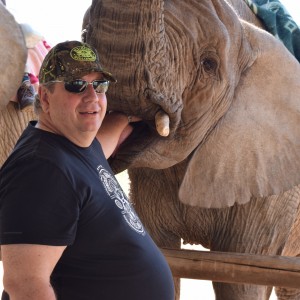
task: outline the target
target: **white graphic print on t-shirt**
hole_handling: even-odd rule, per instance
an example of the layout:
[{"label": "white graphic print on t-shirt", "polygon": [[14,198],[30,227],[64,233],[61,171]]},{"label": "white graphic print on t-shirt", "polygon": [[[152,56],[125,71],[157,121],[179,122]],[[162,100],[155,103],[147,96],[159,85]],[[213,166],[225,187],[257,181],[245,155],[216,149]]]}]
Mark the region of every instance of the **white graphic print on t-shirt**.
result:
[{"label": "white graphic print on t-shirt", "polygon": [[124,218],[129,226],[141,235],[145,235],[145,231],[143,226],[141,222],[136,213],[132,207],[126,195],[114,177],[105,169],[100,164],[97,168],[100,180],[102,183],[107,193],[121,211]]}]

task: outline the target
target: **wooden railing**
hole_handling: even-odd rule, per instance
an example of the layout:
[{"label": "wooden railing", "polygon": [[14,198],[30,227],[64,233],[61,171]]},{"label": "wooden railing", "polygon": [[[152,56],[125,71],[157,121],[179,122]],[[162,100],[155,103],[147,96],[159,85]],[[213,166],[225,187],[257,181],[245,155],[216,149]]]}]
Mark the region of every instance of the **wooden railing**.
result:
[{"label": "wooden railing", "polygon": [[300,258],[295,257],[275,256],[270,256],[246,254],[219,252],[187,250],[181,250],[161,249],[166,258],[175,277],[195,279],[209,280],[217,282],[234,283],[241,283],[282,287],[291,288],[300,288]]}]

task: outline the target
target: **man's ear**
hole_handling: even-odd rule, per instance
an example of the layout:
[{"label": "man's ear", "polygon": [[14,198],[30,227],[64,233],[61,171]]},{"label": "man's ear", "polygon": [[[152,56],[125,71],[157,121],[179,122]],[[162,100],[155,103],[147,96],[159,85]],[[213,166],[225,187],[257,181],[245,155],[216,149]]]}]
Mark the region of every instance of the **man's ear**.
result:
[{"label": "man's ear", "polygon": [[41,106],[43,110],[43,111],[47,113],[49,109],[49,90],[42,86],[39,86],[38,91],[38,93],[40,101]]}]

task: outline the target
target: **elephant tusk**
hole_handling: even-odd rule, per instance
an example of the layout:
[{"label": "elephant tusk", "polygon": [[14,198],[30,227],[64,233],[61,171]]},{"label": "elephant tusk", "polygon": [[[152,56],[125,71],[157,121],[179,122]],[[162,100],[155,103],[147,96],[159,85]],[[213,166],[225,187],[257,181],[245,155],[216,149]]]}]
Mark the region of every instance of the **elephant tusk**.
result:
[{"label": "elephant tusk", "polygon": [[169,125],[170,122],[169,117],[164,111],[161,110],[157,112],[155,116],[155,122],[157,131],[159,134],[160,135],[165,137],[169,135],[170,130]]}]

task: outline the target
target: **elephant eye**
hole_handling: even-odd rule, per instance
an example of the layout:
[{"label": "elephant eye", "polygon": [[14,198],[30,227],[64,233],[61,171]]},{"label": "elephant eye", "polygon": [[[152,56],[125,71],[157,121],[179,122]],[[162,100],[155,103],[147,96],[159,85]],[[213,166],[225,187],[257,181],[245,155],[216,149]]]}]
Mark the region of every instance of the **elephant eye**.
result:
[{"label": "elephant eye", "polygon": [[203,65],[203,70],[207,73],[212,74],[210,75],[215,75],[216,73],[217,68],[218,64],[217,64],[216,60],[215,60],[211,58],[205,58],[205,59],[201,61],[202,67]]},{"label": "elephant eye", "polygon": [[215,54],[211,53],[204,53],[201,58],[201,62],[202,68],[205,73],[210,76],[216,76],[219,63],[218,65],[218,59]]}]

